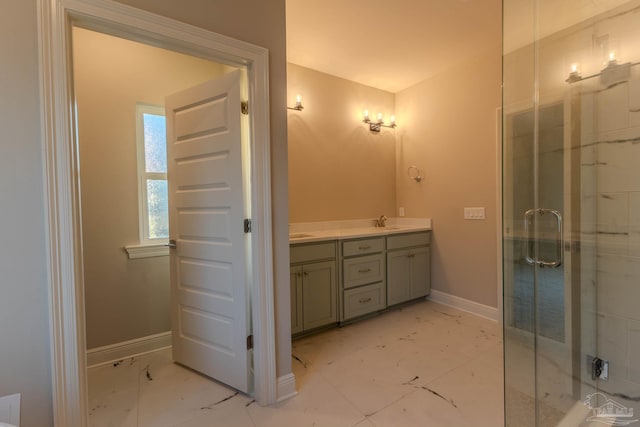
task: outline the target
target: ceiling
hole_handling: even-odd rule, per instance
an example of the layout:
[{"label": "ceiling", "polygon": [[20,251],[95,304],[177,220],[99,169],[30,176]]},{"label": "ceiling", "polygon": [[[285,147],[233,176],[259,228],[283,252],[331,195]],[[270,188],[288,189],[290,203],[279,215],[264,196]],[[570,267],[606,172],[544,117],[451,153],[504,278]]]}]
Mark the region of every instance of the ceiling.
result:
[{"label": "ceiling", "polygon": [[[287,53],[289,62],[395,93],[441,72],[489,49],[500,48],[502,41],[502,0],[286,0],[287,16]],[[533,31],[533,14],[538,13],[536,33],[539,39],[628,2],[628,0],[539,0],[534,10],[532,0],[510,0],[504,2],[505,26],[504,52],[510,52],[531,42]]]},{"label": "ceiling", "polygon": [[287,0],[287,53],[289,62],[391,92],[398,92],[488,49],[501,46],[501,0]]}]

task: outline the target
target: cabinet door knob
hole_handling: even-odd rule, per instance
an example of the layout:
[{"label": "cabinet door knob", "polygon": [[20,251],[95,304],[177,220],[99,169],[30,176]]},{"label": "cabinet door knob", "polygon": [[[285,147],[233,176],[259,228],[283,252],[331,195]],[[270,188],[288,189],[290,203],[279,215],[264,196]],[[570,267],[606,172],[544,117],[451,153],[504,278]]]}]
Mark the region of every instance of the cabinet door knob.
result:
[{"label": "cabinet door knob", "polygon": [[371,269],[369,268],[365,268],[367,269],[361,269],[357,271],[360,273],[367,273],[371,271]]},{"label": "cabinet door knob", "polygon": [[366,250],[371,248],[371,246],[367,245],[365,246],[359,246],[359,250]]},{"label": "cabinet door knob", "polygon": [[366,298],[361,298],[359,299],[359,303],[363,304],[366,303],[371,302],[372,300],[371,296]]},{"label": "cabinet door knob", "polygon": [[410,258],[414,258],[415,256],[415,254],[408,254],[407,257]]},{"label": "cabinet door knob", "polygon": [[305,271],[303,274],[304,276],[308,276],[309,274],[309,273]]}]

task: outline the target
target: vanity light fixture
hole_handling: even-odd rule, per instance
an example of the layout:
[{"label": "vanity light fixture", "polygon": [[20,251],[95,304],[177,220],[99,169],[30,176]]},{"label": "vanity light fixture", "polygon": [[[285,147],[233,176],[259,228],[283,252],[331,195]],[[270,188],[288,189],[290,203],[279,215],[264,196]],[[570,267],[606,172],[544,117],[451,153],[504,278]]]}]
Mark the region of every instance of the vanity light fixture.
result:
[{"label": "vanity light fixture", "polygon": [[302,96],[298,95],[296,97],[296,102],[294,107],[291,107],[287,106],[287,109],[299,111],[302,111],[304,108],[301,101],[301,97]]},{"label": "vanity light fixture", "polygon": [[570,72],[568,77],[565,81],[570,84],[600,76],[601,82],[607,86],[626,81],[628,81],[630,74],[630,68],[636,65],[640,65],[640,62],[630,63],[630,62],[619,64],[616,58],[615,52],[611,51],[608,56],[608,61],[605,67],[598,73],[597,73],[583,77],[580,73],[578,68],[578,64],[572,64]]},{"label": "vanity light fixture", "polygon": [[385,124],[382,118],[382,113],[379,113],[375,122],[370,119],[368,110],[364,110],[363,122],[369,125],[369,130],[372,132],[380,132],[381,127],[396,128],[395,115],[391,115],[389,124]]}]

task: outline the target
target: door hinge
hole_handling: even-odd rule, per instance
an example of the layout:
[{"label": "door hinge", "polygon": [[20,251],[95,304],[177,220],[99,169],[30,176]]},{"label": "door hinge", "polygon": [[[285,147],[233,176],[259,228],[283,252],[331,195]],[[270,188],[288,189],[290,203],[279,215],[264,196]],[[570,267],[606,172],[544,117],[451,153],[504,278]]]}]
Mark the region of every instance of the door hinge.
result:
[{"label": "door hinge", "polygon": [[248,115],[249,113],[249,105],[248,101],[242,101],[241,104],[241,113],[244,115]]},{"label": "door hinge", "polygon": [[249,335],[248,337],[247,335],[247,350],[253,349],[254,344],[253,341],[253,335]]},{"label": "door hinge", "polygon": [[252,229],[252,223],[251,219],[245,219],[244,222],[244,232],[247,233],[251,233]]}]

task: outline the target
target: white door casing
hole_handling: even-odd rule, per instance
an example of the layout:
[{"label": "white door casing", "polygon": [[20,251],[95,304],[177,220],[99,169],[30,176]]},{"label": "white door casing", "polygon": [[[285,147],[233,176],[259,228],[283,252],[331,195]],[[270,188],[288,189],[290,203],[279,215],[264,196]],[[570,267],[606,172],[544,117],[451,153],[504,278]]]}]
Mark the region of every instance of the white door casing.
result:
[{"label": "white door casing", "polygon": [[43,159],[48,260],[47,278],[49,291],[53,413],[55,426],[86,426],[88,413],[84,323],[81,240],[79,214],[80,210],[77,177],[77,149],[74,132],[74,103],[72,87],[70,42],[71,26],[75,25],[154,45],[160,43],[177,51],[247,69],[248,89],[251,105],[249,120],[251,131],[251,207],[253,214],[252,248],[251,313],[254,320],[254,381],[256,401],[260,404],[272,404],[276,399],[274,283],[273,279],[268,71],[268,50],[263,48],[116,2],[101,0],[37,0],[38,20]]},{"label": "white door casing", "polygon": [[167,125],[167,146],[169,189],[170,238],[178,247],[171,249],[171,304],[173,360],[246,393],[251,391],[252,386],[246,337],[250,334],[248,310],[247,265],[245,258],[250,242],[250,235],[244,232],[243,221],[246,215],[244,196],[249,189],[243,182],[243,155],[241,129],[240,70],[166,97],[165,105]]}]

